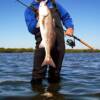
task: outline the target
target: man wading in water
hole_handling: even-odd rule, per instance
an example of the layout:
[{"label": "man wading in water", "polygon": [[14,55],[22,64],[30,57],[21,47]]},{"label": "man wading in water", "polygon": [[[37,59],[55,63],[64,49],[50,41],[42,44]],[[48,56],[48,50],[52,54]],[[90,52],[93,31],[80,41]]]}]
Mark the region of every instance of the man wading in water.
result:
[{"label": "man wading in water", "polygon": [[[72,36],[73,34],[74,28],[73,30],[74,26],[74,24],[73,26],[72,20],[69,14],[57,1],[53,0],[48,0],[47,5],[51,11],[51,13],[55,21],[55,25],[56,39],[54,46],[54,47],[51,52],[51,55],[54,62],[56,66],[56,68],[54,68],[50,66],[48,72],[48,82],[52,83],[59,82],[60,80],[60,73],[63,59],[64,55],[65,48],[64,39],[64,34],[69,36]],[[39,46],[41,42],[42,38],[41,37],[40,29],[35,26],[37,26],[38,18],[38,13],[39,3],[43,0],[33,0],[33,1],[30,6],[33,7],[33,10],[29,8],[26,9],[25,14],[25,18],[28,29],[30,33],[34,34],[36,41],[36,48],[34,54],[34,62],[32,74],[32,78],[31,83],[34,84],[41,84],[43,79],[45,78],[46,70],[47,72],[47,67],[41,67],[41,65],[43,61],[45,56],[45,52],[44,48],[39,48]],[[63,24],[66,28],[66,32],[64,33],[63,26],[62,28],[61,20]]]}]

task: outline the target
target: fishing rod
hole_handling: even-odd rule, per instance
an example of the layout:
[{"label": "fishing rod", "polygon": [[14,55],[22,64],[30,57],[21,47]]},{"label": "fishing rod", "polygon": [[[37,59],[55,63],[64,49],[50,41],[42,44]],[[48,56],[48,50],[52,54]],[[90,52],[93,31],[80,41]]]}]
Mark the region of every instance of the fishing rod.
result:
[{"label": "fishing rod", "polygon": [[92,50],[96,50],[94,48],[85,42],[74,35],[72,35],[72,37],[80,42]]},{"label": "fishing rod", "polygon": [[32,5],[30,6],[24,3],[20,0],[15,0],[25,7],[29,8],[33,10],[34,8]]},{"label": "fishing rod", "polygon": [[[74,40],[70,39],[67,40],[66,43],[73,48],[75,45],[75,38],[77,40],[92,50],[96,50],[94,48],[85,42],[81,39],[74,35],[71,36],[69,36],[74,38]],[[63,31],[66,32],[66,30]]]},{"label": "fishing rod", "polygon": [[38,13],[36,8],[33,8],[35,7],[31,4],[30,6],[26,4],[20,0],[16,0],[16,1],[25,7],[29,8],[34,12],[35,12],[37,18]]},{"label": "fishing rod", "polygon": [[77,40],[92,50],[96,50],[94,48],[79,38],[74,35],[70,36],[74,38],[74,42],[72,39],[69,39],[66,41],[68,45],[72,47],[72,49],[75,45],[75,38]]},{"label": "fishing rod", "polygon": [[[15,0],[18,2],[22,5],[29,8],[34,9],[34,7],[32,6],[33,5],[29,6],[20,0]],[[45,0],[46,4],[48,1],[49,0]]]}]

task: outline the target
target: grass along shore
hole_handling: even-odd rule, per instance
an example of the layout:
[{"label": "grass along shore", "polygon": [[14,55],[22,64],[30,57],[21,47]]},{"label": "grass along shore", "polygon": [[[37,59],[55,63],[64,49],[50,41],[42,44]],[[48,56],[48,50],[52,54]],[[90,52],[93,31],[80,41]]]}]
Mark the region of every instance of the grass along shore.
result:
[{"label": "grass along shore", "polygon": [[[35,49],[31,48],[0,48],[0,53],[17,53],[30,52],[34,52]],[[66,49],[65,52],[68,53],[78,53],[85,52],[83,53],[88,52],[100,52],[100,49],[93,50],[87,49]]]}]

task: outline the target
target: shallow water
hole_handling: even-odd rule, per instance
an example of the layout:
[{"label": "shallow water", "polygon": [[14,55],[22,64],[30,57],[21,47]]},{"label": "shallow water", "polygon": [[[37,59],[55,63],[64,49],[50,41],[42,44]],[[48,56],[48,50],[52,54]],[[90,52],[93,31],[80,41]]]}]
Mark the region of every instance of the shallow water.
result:
[{"label": "shallow water", "polygon": [[[61,72],[61,82],[58,84],[49,84],[46,79],[45,81],[44,79],[43,84],[42,86],[34,86],[36,87],[31,86],[30,82],[31,78],[31,74],[33,63],[33,53],[0,53],[0,100],[6,100],[4,99],[11,100],[54,100],[100,100],[100,53],[71,53],[65,54],[65,56],[63,62],[63,66]],[[43,94],[48,92],[52,94],[52,96],[51,97],[45,96]]]}]

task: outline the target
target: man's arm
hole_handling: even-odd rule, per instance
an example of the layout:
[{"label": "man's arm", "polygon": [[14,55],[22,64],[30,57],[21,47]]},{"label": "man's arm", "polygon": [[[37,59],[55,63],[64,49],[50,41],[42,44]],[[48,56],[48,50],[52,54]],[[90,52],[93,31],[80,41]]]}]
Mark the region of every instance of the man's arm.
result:
[{"label": "man's arm", "polygon": [[37,28],[36,27],[38,21],[37,21],[35,13],[29,8],[27,8],[25,12],[25,18],[26,24],[30,33],[35,34],[40,30]]},{"label": "man's arm", "polygon": [[72,19],[67,11],[58,3],[56,3],[60,14],[61,15],[61,19],[63,23],[63,24],[66,28],[66,30],[65,35],[72,36],[73,35],[74,27],[72,20]]}]

